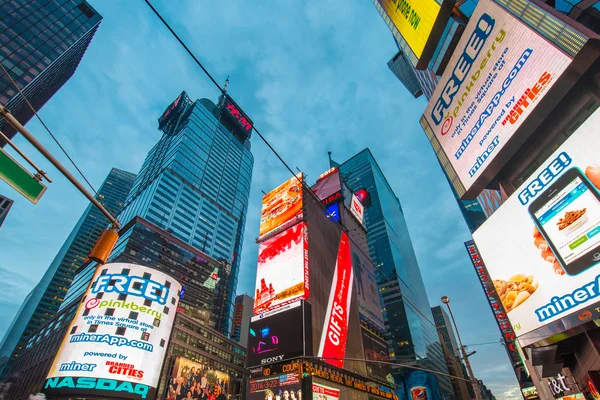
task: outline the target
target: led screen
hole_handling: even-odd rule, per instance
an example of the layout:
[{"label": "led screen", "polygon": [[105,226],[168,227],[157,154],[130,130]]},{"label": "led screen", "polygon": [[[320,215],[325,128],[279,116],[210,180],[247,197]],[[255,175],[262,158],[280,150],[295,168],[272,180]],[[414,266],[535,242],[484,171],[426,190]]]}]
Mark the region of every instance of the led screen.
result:
[{"label": "led screen", "polygon": [[556,333],[598,317],[594,306],[600,299],[600,194],[600,155],[598,151],[600,140],[597,128],[600,124],[600,110],[596,112],[556,150],[473,235],[478,248],[515,332],[518,337],[555,321],[560,325],[553,324],[552,333]]},{"label": "led screen", "polygon": [[433,143],[438,142],[464,187],[468,191],[531,113],[569,65],[572,59],[536,32],[490,0],[480,0],[440,82],[424,113],[424,118],[431,129],[434,137],[430,139]]},{"label": "led screen", "polygon": [[44,393],[51,396],[84,395],[133,399],[154,398],[160,372],[177,308],[181,286],[175,279],[157,270],[133,264],[114,263],[99,266],[81,303],[51,367],[44,388]]},{"label": "led screen", "polygon": [[298,400],[302,400],[301,383],[298,374],[294,373],[282,374],[262,378],[250,379],[249,384],[248,400],[273,400],[277,399]]},{"label": "led screen", "polygon": [[336,168],[333,171],[329,172],[319,179],[317,183],[311,187],[313,191],[321,201],[325,200],[331,196],[342,191],[341,182],[339,172]]},{"label": "led screen", "polygon": [[340,398],[340,390],[332,387],[326,386],[321,384],[313,383],[312,386],[312,400],[335,400]]},{"label": "led screen", "polygon": [[375,267],[369,256],[361,251],[357,246],[351,243],[352,261],[356,284],[356,289],[358,304],[358,308],[361,315],[375,325],[385,330],[382,314],[382,308],[377,287],[377,282],[375,272]]},{"label": "led screen", "polygon": [[258,314],[281,307],[301,299],[308,298],[309,294],[307,235],[307,228],[305,223],[301,222],[260,243],[259,250],[255,294],[254,314]]},{"label": "led screen", "polygon": [[302,175],[301,174],[290,179],[275,189],[265,195],[262,200],[261,218],[259,236],[267,234],[277,229],[286,223],[302,216]]},{"label": "led screen", "polygon": [[204,364],[198,363],[183,357],[177,357],[170,375],[166,391],[165,398],[181,398],[185,399],[189,395],[193,399],[201,398],[204,393],[214,395],[220,393],[228,394],[230,386],[230,375],[224,372],[215,370]]}]

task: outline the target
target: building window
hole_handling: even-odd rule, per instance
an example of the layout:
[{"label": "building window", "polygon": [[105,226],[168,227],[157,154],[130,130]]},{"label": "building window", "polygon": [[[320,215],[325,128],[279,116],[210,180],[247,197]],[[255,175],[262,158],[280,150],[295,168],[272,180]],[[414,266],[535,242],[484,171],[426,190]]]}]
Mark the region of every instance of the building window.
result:
[{"label": "building window", "polygon": [[166,281],[165,283],[165,287],[168,288],[172,287],[171,286],[171,282],[170,281]]},{"label": "building window", "polygon": [[97,332],[98,326],[97,324],[94,324],[90,325],[88,332],[90,333],[94,333]]},{"label": "building window", "polygon": [[147,299],[144,302],[144,306],[150,307],[151,305],[152,307],[152,301]]},{"label": "building window", "polygon": [[176,301],[175,297],[172,297],[171,300],[171,304],[174,305],[175,305]]},{"label": "building window", "polygon": [[160,347],[164,347],[165,344],[165,340],[163,339],[161,339],[160,343]]},{"label": "building window", "polygon": [[129,315],[129,319],[137,320],[139,314],[138,313],[138,312],[131,311]]},{"label": "building window", "polygon": [[130,271],[130,269],[123,269],[121,273],[123,275],[129,275]]},{"label": "building window", "polygon": [[75,334],[76,330],[77,330],[77,326],[75,326],[71,329],[70,334]]},{"label": "building window", "polygon": [[96,299],[102,299],[103,297],[104,292],[101,292],[96,295]]},{"label": "building window", "polygon": [[146,341],[148,341],[150,337],[150,333],[146,332],[142,332],[141,339],[141,340]]},{"label": "building window", "polygon": [[89,309],[85,309],[87,310],[84,310],[82,314],[83,316],[87,316],[89,314],[90,310]]},{"label": "building window", "polygon": [[125,334],[126,330],[126,328],[124,327],[117,327],[116,331],[116,335],[121,335],[121,336]]},{"label": "building window", "polygon": [[113,308],[110,308],[106,309],[106,310],[104,315],[107,316],[113,316],[114,314],[115,309]]},{"label": "building window", "polygon": [[140,290],[141,289],[142,283],[140,282],[134,282],[132,286],[132,288],[136,290]]},{"label": "building window", "polygon": [[151,274],[149,273],[144,273],[143,275],[143,279],[148,280],[150,280],[151,276]]},{"label": "building window", "polygon": [[119,294],[118,296],[118,300],[121,301],[125,301],[127,298],[127,294],[121,293],[123,294]]},{"label": "building window", "polygon": [[169,307],[165,306],[163,310],[164,314],[167,315],[168,315],[169,311]]},{"label": "building window", "polygon": [[153,324],[155,327],[159,327],[160,325],[160,319],[156,318],[155,318],[153,322]]}]

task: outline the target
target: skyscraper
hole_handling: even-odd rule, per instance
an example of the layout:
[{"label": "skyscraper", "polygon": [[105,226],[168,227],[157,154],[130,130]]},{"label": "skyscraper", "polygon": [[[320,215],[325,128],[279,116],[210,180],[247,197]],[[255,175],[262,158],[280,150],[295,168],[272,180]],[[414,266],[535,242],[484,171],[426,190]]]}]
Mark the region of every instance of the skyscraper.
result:
[{"label": "skyscraper", "polygon": [[0,196],[0,227],[1,227],[6,218],[9,211],[12,206],[13,202],[14,201],[10,199],[1,195]]},{"label": "skyscraper", "polygon": [[[364,210],[364,223],[367,229],[370,255],[372,260],[377,267],[376,273],[383,307],[383,314],[391,360],[400,363],[420,365],[433,370],[447,373],[443,352],[435,326],[420,270],[412,244],[401,205],[399,201],[369,149],[365,149],[339,166],[344,181],[354,193],[365,189],[372,204]],[[453,393],[449,378],[438,376],[441,391],[449,395]]]},{"label": "skyscraper", "polygon": [[[74,73],[103,18],[84,0],[13,0],[0,2],[0,61],[36,110],[42,107],[62,86]],[[0,100],[23,125],[34,115],[7,75],[0,70]],[[15,130],[0,117],[0,129],[10,138],[14,136]],[[0,139],[0,146],[5,145],[4,141]]]},{"label": "skyscraper", "polygon": [[249,326],[251,317],[253,316],[253,311],[254,299],[247,294],[237,295],[235,299],[234,318],[231,333],[231,338],[241,344],[242,346],[247,347]]},{"label": "skyscraper", "polygon": [[[79,220],[39,283],[30,294],[14,319],[3,340],[0,350],[0,358],[9,357],[9,362],[18,355],[31,334],[35,331],[44,323],[53,317],[58,310],[65,296],[76,271],[82,264],[102,232],[110,224],[107,218],[97,209],[90,204]],[[135,174],[113,168],[98,191],[97,199],[102,202],[114,214],[119,213],[135,178]]]},{"label": "skyscraper", "polygon": [[249,147],[253,123],[228,96],[221,96],[217,105],[207,99],[193,101],[183,91],[158,120],[163,136],[147,155],[119,219],[125,223],[136,216],[142,217],[206,254],[229,265],[229,270],[223,290],[216,291],[214,295],[223,299],[224,306],[216,329],[229,336],[229,324],[237,281],[253,163],[253,157]]}]

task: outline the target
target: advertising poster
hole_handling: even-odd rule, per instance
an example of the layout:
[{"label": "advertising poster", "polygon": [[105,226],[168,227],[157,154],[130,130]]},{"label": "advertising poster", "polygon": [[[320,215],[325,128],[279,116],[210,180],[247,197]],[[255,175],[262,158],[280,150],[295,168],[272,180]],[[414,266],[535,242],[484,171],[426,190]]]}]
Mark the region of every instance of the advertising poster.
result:
[{"label": "advertising poster", "polygon": [[65,337],[49,372],[44,388],[44,393],[50,396],[68,395],[72,394],[129,399],[149,399],[155,397],[160,370],[168,344],[178,303],[181,286],[175,279],[157,270],[133,264],[114,263],[99,266]]},{"label": "advertising poster", "polygon": [[275,230],[293,219],[301,218],[303,205],[302,200],[302,183],[303,177],[300,172],[296,177],[293,177],[275,189],[265,195],[262,200],[261,220],[260,225],[259,236],[263,236]]},{"label": "advertising poster", "polygon": [[[365,355],[365,359],[369,360],[378,361],[389,362],[390,360],[388,353],[387,342],[383,339],[378,337],[364,328],[361,328],[362,338]],[[386,380],[386,378],[391,371],[391,366],[379,363],[371,363],[367,362],[367,371],[368,375],[382,380]]]},{"label": "advertising poster", "polygon": [[254,314],[260,314],[286,305],[298,300],[309,297],[308,256],[307,228],[306,223],[301,222],[260,243],[259,248],[255,296]]},{"label": "advertising poster", "polygon": [[250,379],[249,384],[248,400],[302,400],[301,383],[297,373],[291,373],[289,374],[281,374],[262,378]]},{"label": "advertising poster", "polygon": [[230,386],[230,376],[226,373],[219,371],[212,370],[206,365],[198,363],[183,357],[177,357],[174,364],[164,398],[166,399],[170,398],[174,399],[187,398],[196,399],[201,397],[203,393],[212,395],[220,393],[228,394]]},{"label": "advertising poster", "polygon": [[332,169],[319,178],[316,184],[311,187],[311,189],[317,196],[322,202],[331,196],[342,191],[340,175],[338,169]]},{"label": "advertising poster", "polygon": [[312,400],[335,400],[340,398],[340,390],[320,384],[314,383],[312,385]]},{"label": "advertising poster", "polygon": [[467,191],[537,106],[572,61],[570,57],[554,46],[542,36],[514,17],[498,5],[489,0],[480,0],[439,84],[423,116]]},{"label": "advertising poster", "polygon": [[331,220],[335,222],[340,222],[340,214],[339,203],[332,203],[326,207],[324,212],[327,217]]},{"label": "advertising poster", "polygon": [[352,262],[357,290],[358,307],[361,315],[383,330],[385,329],[382,313],[382,308],[377,287],[377,282],[375,272],[375,267],[368,255],[364,254],[357,246],[351,242]]},{"label": "advertising poster", "polygon": [[[418,370],[405,369],[404,380],[406,387],[406,391],[409,396],[407,400],[442,400],[442,397],[436,376],[433,374]],[[406,394],[401,390],[397,392],[401,400],[406,398]],[[399,382],[400,386],[403,382]]]},{"label": "advertising poster", "polygon": [[600,299],[600,194],[600,160],[598,127],[600,123],[600,110],[596,112],[556,150],[473,235],[476,244],[490,274],[501,301],[517,336],[521,336],[536,329],[557,321],[558,325],[549,326],[550,334],[561,332],[553,328],[562,325],[564,330],[592,319],[595,305]]},{"label": "advertising poster", "polygon": [[352,292],[353,278],[354,274],[352,265],[349,236],[344,232],[342,232],[337,260],[332,281],[326,316],[324,322],[318,355],[323,358],[325,362],[343,369],[348,332],[349,315]]},{"label": "advertising poster", "polygon": [[435,0],[377,0],[399,32],[405,40],[417,58],[420,58],[426,45],[440,11],[441,7]]},{"label": "advertising poster", "polygon": [[271,364],[304,355],[304,316],[302,303],[298,301],[290,305],[290,309],[268,316],[259,315],[252,318],[249,331],[247,351],[247,367],[253,367],[267,364]]},{"label": "advertising poster", "polygon": [[364,212],[364,207],[362,203],[358,200],[357,196],[353,194],[351,200],[350,210],[353,216],[358,220],[361,225],[363,224]]}]

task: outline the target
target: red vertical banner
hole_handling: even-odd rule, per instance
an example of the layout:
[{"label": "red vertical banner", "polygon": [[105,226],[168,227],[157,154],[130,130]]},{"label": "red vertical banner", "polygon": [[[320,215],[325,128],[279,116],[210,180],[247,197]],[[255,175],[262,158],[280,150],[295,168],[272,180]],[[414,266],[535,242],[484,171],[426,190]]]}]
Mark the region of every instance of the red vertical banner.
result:
[{"label": "red vertical banner", "polygon": [[348,235],[344,232],[342,232],[335,270],[333,276],[326,317],[324,323],[324,327],[320,343],[318,356],[323,358],[325,362],[343,369],[346,348],[352,287],[353,283],[353,274],[350,245]]},{"label": "red vertical banner", "polygon": [[304,254],[303,253],[304,261],[304,298],[310,298],[310,289],[309,268],[308,235],[308,226],[305,221],[303,223],[304,227],[303,232],[304,246],[303,250]]}]

